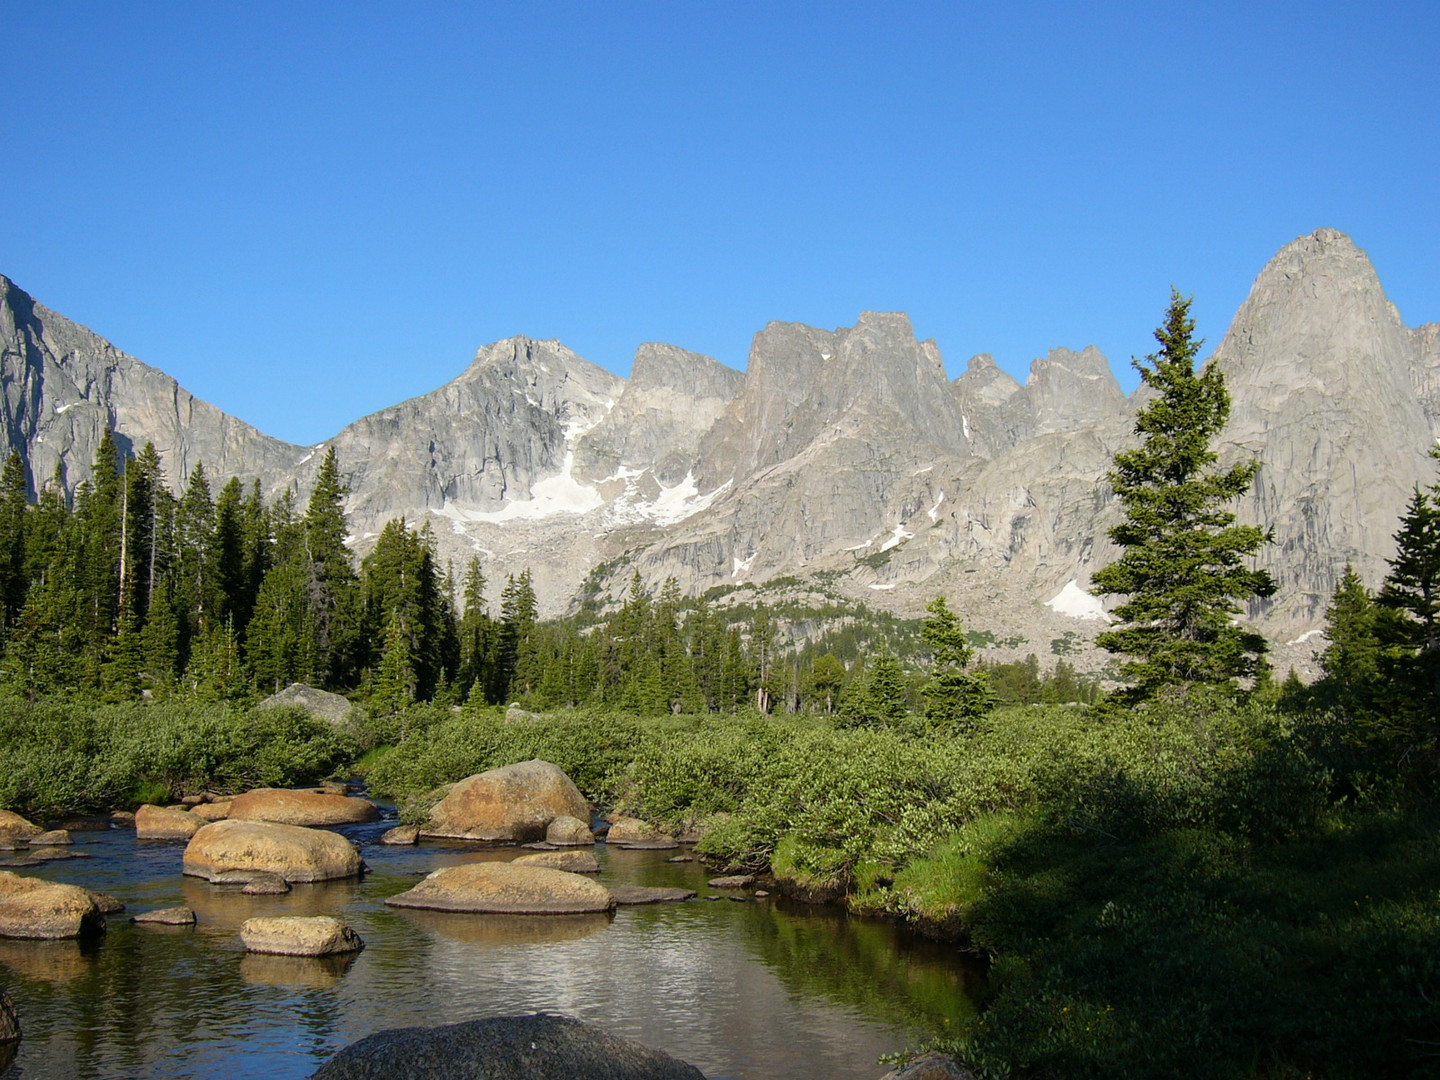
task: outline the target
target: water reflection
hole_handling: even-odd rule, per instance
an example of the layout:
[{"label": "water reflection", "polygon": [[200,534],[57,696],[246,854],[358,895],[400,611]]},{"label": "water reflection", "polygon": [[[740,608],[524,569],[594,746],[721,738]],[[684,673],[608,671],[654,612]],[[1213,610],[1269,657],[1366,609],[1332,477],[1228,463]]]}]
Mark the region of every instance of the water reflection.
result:
[{"label": "water reflection", "polygon": [[83,951],[81,943],[75,940],[31,941],[0,938],[0,966],[27,978],[45,982],[67,982],[84,975],[90,970],[95,950],[91,948]]},{"label": "water reflection", "polygon": [[478,914],[431,911],[422,909],[396,909],[407,922],[435,937],[447,938],[458,942],[510,946],[566,942],[578,940],[607,929],[613,920],[608,914],[540,915]]},{"label": "water reflection", "polygon": [[246,984],[266,986],[294,986],[318,988],[332,988],[352,967],[358,954],[352,953],[321,957],[306,957],[253,953],[248,953],[240,960],[240,973]]},{"label": "water reflection", "polygon": [[[343,830],[360,841],[374,873],[356,881],[300,885],[282,896],[251,896],[180,874],[184,844],[137,845],[132,833],[82,834],[75,839],[92,858],[48,865],[31,873],[114,894],[134,912],[184,903],[197,910],[197,927],[172,935],[112,917],[108,933],[91,944],[0,941],[0,978],[19,1008],[25,1031],[12,1079],[136,1077],[305,1078],[338,1048],[382,1028],[545,1010],[566,1013],[689,1060],[713,1080],[781,1076],[876,1080],[879,1054],[910,1044],[969,1012],[965,970],[951,953],[897,936],[889,926],[778,903],[686,903],[622,909],[612,916],[486,916],[390,909],[383,902],[440,865],[514,857],[516,850],[426,843],[409,849],[374,845],[383,824]],[[329,914],[345,919],[368,943],[364,952],[326,960],[246,955],[237,934],[246,917]],[[610,851],[600,845],[601,882],[706,889],[703,865],[667,863],[668,852]]]}]

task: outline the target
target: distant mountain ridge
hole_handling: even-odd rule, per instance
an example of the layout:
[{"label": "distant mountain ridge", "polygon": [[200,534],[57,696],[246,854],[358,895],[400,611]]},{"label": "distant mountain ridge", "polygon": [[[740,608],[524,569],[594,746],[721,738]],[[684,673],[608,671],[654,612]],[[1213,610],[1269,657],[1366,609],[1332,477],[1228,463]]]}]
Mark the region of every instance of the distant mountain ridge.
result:
[{"label": "distant mountain ridge", "polygon": [[[587,362],[558,342],[513,338],[480,348],[467,370],[437,390],[357,420],[331,438],[351,490],[347,510],[359,551],[393,516],[433,524],[442,555],[458,563],[478,554],[493,585],[529,566],[545,611],[561,611],[583,582],[615,596],[637,569],[653,585],[673,575],[687,592],[793,576],[907,614],[944,591],[972,626],[1041,642],[1070,628],[1092,629],[1101,612],[1085,594],[1091,572],[1114,556],[1105,532],[1118,515],[1105,477],[1116,449],[1131,444],[1134,407],[1098,349],[1051,349],[1021,385],[982,353],[951,382],[934,341],[918,341],[905,314],[865,312],[854,327],[829,330],[773,322],[756,335],[744,374],[674,345],[642,344],[628,381]],[[1275,532],[1259,561],[1277,577],[1281,592],[1249,615],[1281,643],[1318,629],[1333,585],[1348,560],[1374,585],[1383,577],[1399,515],[1413,486],[1435,477],[1425,450],[1440,433],[1440,326],[1406,327],[1364,252],[1340,231],[1323,229],[1290,243],[1264,268],[1211,360],[1224,369],[1234,405],[1220,445],[1223,459],[1257,458],[1261,469],[1240,513]],[[135,447],[154,441],[177,488],[197,460],[223,477],[259,477],[265,490],[308,492],[320,454],[270,438],[189,394],[172,379],[49,310],[0,277],[0,375],[4,379],[3,431],[42,486],[60,461],[68,487],[83,478],[106,425]]]}]

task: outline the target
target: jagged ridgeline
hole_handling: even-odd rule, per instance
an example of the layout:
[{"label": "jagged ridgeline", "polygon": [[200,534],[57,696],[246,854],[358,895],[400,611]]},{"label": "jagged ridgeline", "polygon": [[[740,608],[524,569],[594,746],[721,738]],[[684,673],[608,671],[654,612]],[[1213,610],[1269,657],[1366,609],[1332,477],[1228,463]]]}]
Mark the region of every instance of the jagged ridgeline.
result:
[{"label": "jagged ridgeline", "polygon": [[[268,504],[287,491],[304,507],[329,449],[336,451],[353,551],[368,554],[392,518],[430,527],[436,562],[462,567],[479,558],[493,608],[505,582],[528,569],[539,615],[561,616],[589,597],[612,608],[624,602],[636,571],[654,596],[671,577],[687,599],[711,590],[794,578],[798,598],[818,582],[839,597],[913,619],[932,596],[946,594],[972,631],[1025,641],[1010,660],[1074,633],[1091,639],[1103,613],[1085,595],[1093,571],[1115,558],[1106,535],[1117,514],[1105,477],[1116,450],[1131,444],[1134,409],[1098,349],[1052,349],[1022,385],[978,355],[958,379],[948,380],[935,342],[918,342],[905,315],[864,313],[854,327],[831,330],[775,322],[757,333],[744,374],[672,345],[641,345],[628,381],[586,362],[558,342],[515,338],[481,348],[467,370],[443,388],[356,421],[319,447],[290,446],[226,415],[0,279],[6,438],[21,454],[31,498],[57,472],[72,499],[109,430],[122,456],[154,443],[170,489],[177,494],[202,458],[217,491],[232,477],[257,480]],[[1432,478],[1423,450],[1440,431],[1440,326],[1406,327],[1364,253],[1345,235],[1325,228],[1288,244],[1264,270],[1210,361],[1223,367],[1234,408],[1219,442],[1223,462],[1254,457],[1262,464],[1240,516],[1275,533],[1259,560],[1280,586],[1274,598],[1254,604],[1248,616],[1281,647],[1276,663],[1309,658],[1332,588],[1349,562],[1371,586],[1383,579],[1397,521],[1414,486]],[[1217,318],[1196,298],[1202,323]]]}]

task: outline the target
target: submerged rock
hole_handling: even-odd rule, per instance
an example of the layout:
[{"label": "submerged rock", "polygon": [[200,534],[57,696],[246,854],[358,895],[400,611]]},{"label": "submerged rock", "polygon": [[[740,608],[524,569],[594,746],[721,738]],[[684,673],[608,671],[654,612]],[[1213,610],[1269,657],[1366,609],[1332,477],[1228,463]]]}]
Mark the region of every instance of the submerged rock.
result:
[{"label": "submerged rock", "polygon": [[314,1074],[313,1080],[389,1080],[402,1076],[410,1080],[661,1080],[706,1080],[698,1069],[657,1049],[614,1036],[573,1018],[540,1014],[532,1016],[491,1018],[433,1028],[417,1027],[381,1031],[345,1048]]},{"label": "submerged rock", "polygon": [[524,843],[544,838],[549,824],[561,815],[584,820],[590,815],[588,803],[565,773],[554,764],[535,759],[474,775],[456,783],[432,810],[429,822],[421,828],[424,836]]},{"label": "submerged rock", "polygon": [[291,956],[326,956],[355,952],[364,948],[364,940],[342,920],[329,916],[278,916],[247,919],[242,926],[240,936],[247,950],[252,952]]},{"label": "submerged rock", "polygon": [[36,939],[72,938],[105,930],[105,918],[93,899],[85,890],[77,886],[61,884],[25,877],[6,871],[0,871],[0,936]]},{"label": "submerged rock", "polygon": [[682,902],[694,898],[697,894],[695,890],[669,887],[649,887],[629,885],[611,886],[611,891],[615,898],[617,905],[628,906],[668,902]]},{"label": "submerged rock", "polygon": [[260,821],[299,826],[326,826],[373,821],[379,818],[378,809],[370,801],[339,794],[279,789],[254,789],[234,798],[230,803],[228,818],[232,820]]},{"label": "submerged rock", "polygon": [[193,837],[184,854],[183,873],[213,881],[230,871],[259,871],[274,874],[289,882],[309,882],[359,876],[363,869],[358,852],[350,841],[336,833],[298,826],[229,819],[205,825]]},{"label": "submerged rock", "polygon": [[282,877],[276,874],[265,872],[256,872],[242,887],[242,894],[249,895],[283,895],[292,891],[291,885]]},{"label": "submerged rock", "polygon": [[615,905],[615,899],[608,889],[577,874],[539,866],[519,866],[509,863],[483,862],[443,868],[433,872],[411,890],[386,899],[387,905],[445,911],[486,913],[552,915],[611,911]]}]

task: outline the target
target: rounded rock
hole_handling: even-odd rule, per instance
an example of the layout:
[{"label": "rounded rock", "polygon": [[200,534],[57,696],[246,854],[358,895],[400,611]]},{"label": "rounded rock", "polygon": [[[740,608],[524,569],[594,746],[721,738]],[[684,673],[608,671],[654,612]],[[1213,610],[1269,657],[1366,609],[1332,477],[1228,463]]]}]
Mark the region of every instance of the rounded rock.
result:
[{"label": "rounded rock", "polygon": [[367,800],[338,794],[280,789],[256,789],[235,797],[230,803],[228,816],[230,820],[257,821],[309,827],[348,824],[378,820],[379,813],[375,805]]},{"label": "rounded rock", "polygon": [[399,846],[417,845],[421,831],[417,825],[401,825],[390,829],[381,835],[379,842],[384,845]]},{"label": "rounded rock", "polygon": [[179,926],[196,925],[196,915],[193,909],[187,906],[178,906],[173,908],[160,909],[142,913],[132,917],[131,922],[139,924],[152,924],[172,926]]},{"label": "rounded rock", "polygon": [[698,1069],[663,1052],[610,1034],[573,1018],[541,1014],[531,1016],[495,1017],[433,1028],[417,1027],[380,1031],[343,1049],[315,1073],[313,1080],[367,1080],[402,1076],[415,1080],[452,1080],[459,1077],[506,1077],[515,1080],[582,1080],[593,1076],[612,1080],[706,1080]]},{"label": "rounded rock", "polygon": [[339,919],[328,916],[279,916],[254,918],[245,921],[240,932],[241,940],[248,951],[276,955],[319,957],[354,952],[364,948],[364,942],[356,932]]},{"label": "rounded rock", "polygon": [[53,939],[72,938],[103,930],[105,923],[104,916],[90,895],[80,887],[30,878],[0,870],[0,936],[33,939]]},{"label": "rounded rock", "polygon": [[433,872],[409,891],[386,899],[387,905],[445,911],[508,914],[573,914],[611,911],[616,900],[609,891],[595,882],[576,874],[539,866],[517,866],[511,863],[481,862],[443,868]]},{"label": "rounded rock", "polygon": [[31,847],[42,846],[64,846],[73,844],[73,839],[70,832],[65,829],[57,829],[44,832],[31,837],[29,841]]},{"label": "rounded rock", "polygon": [[585,821],[566,813],[553,819],[546,828],[545,841],[554,846],[588,846],[595,844],[595,836]]},{"label": "rounded rock", "polygon": [[137,809],[135,819],[137,839],[190,839],[206,823],[185,809],[144,804]]},{"label": "rounded rock", "polygon": [[350,841],[337,833],[297,826],[229,819],[204,825],[191,840],[184,854],[183,873],[213,881],[221,875],[234,871],[266,872],[274,874],[289,882],[309,882],[360,876],[362,869],[361,857]]},{"label": "rounded rock", "polygon": [[589,816],[589,805],[566,774],[555,765],[536,759],[476,774],[454,784],[432,810],[429,822],[422,828],[422,836],[524,843],[542,839],[550,822],[563,814],[583,820]]}]

